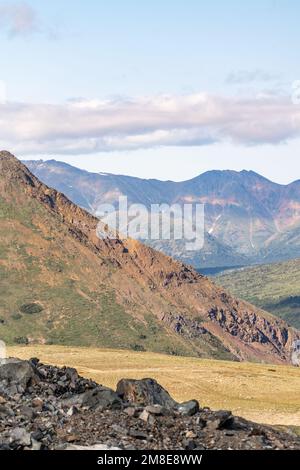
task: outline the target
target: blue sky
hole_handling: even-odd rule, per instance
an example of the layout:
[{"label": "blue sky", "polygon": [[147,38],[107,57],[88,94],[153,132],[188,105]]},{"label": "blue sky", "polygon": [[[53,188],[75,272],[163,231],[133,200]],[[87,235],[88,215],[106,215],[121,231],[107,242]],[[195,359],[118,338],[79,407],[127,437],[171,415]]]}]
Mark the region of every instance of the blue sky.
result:
[{"label": "blue sky", "polygon": [[69,0],[51,1],[27,0],[26,2],[0,1],[0,79],[7,92],[0,91],[0,144],[27,158],[54,157],[93,171],[103,171],[178,180],[191,177],[205,170],[214,168],[253,169],[279,182],[285,183],[300,178],[300,104],[292,98],[294,82],[300,79],[299,32],[300,2],[293,0],[229,1],[171,0],[144,2],[131,0]]}]

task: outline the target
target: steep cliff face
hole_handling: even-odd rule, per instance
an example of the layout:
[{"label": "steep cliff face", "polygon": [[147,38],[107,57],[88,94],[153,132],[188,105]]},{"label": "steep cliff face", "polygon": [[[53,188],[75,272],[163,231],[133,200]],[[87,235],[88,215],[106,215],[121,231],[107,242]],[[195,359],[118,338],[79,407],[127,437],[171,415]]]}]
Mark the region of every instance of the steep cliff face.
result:
[{"label": "steep cliff face", "polygon": [[[36,341],[72,344],[89,344],[113,347],[128,347],[173,353],[236,359],[244,359],[275,362],[290,362],[291,344],[300,334],[284,322],[249,304],[235,299],[191,268],[132,239],[98,239],[96,231],[98,220],[74,204],[62,194],[44,185],[22,164],[8,152],[0,152],[0,198],[1,210],[0,247],[3,254],[0,264],[2,279],[0,335],[9,341]],[[37,304],[41,309],[40,313],[29,316],[22,313],[26,305]]]}]

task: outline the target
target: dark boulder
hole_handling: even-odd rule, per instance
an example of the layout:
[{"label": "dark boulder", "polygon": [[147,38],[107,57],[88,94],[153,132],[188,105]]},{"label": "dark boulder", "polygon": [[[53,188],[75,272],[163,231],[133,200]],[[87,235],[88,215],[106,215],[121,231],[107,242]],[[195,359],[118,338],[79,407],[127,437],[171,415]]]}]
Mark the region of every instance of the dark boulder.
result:
[{"label": "dark boulder", "polygon": [[209,428],[214,430],[219,429],[229,429],[233,426],[234,422],[234,419],[232,415],[231,411],[223,410],[221,410],[214,413],[208,425]]},{"label": "dark boulder", "polygon": [[117,385],[117,394],[125,401],[138,404],[143,406],[154,405],[160,405],[168,409],[172,409],[178,404],[161,385],[155,380],[150,378],[140,380],[126,379],[122,379]]},{"label": "dark boulder", "polygon": [[181,415],[186,416],[192,416],[199,412],[200,408],[199,406],[199,402],[196,400],[192,400],[190,401],[184,402],[177,405],[176,408],[176,409]]},{"label": "dark boulder", "polygon": [[120,398],[112,389],[100,385],[95,388],[87,391],[83,393],[75,395],[69,399],[64,400],[63,404],[70,407],[75,406],[85,407],[92,408],[107,408],[120,409],[122,406],[122,402]]},{"label": "dark boulder", "polygon": [[38,381],[38,378],[33,367],[30,362],[17,359],[5,359],[0,362],[0,381],[5,381],[9,385],[19,385],[25,389],[33,381]]}]

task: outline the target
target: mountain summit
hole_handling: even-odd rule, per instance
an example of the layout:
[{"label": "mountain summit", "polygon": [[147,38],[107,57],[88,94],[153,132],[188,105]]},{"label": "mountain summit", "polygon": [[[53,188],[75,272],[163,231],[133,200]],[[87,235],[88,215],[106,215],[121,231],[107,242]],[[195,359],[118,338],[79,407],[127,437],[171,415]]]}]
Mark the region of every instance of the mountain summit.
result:
[{"label": "mountain summit", "polygon": [[42,183],[20,162],[8,152],[0,152],[0,271],[1,278],[0,317],[0,337],[10,343],[27,343],[31,342],[127,348],[228,359],[276,362],[289,362],[292,342],[300,337],[298,332],[279,319],[242,301],[237,300],[186,265],[131,239],[123,240],[99,239],[96,234],[97,219],[83,209],[72,203],[66,196]]}]

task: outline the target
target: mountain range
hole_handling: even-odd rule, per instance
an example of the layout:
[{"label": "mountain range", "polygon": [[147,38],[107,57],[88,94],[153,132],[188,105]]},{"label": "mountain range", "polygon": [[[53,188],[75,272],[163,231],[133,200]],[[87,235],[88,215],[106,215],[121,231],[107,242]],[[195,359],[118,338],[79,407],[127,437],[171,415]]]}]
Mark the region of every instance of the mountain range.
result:
[{"label": "mountain range", "polygon": [[203,250],[187,251],[182,240],[161,240],[149,241],[150,245],[201,270],[208,267],[218,267],[239,266],[260,263],[268,263],[300,257],[300,179],[286,186],[274,183],[252,171],[209,171],[188,181],[178,182],[141,179],[128,176],[88,172],[54,160],[47,161],[29,161],[25,162],[29,169],[42,181],[67,195],[73,202],[94,214],[100,204],[104,202],[116,204],[120,195],[127,195],[129,203],[140,203],[150,208],[151,204],[165,204],[205,203],[205,242]]},{"label": "mountain range", "polygon": [[47,186],[31,173],[29,169],[8,152],[0,152],[0,338],[10,343],[68,344],[166,352],[172,354],[239,360],[247,360],[284,363],[290,361],[291,348],[295,339],[300,338],[300,333],[280,319],[243,301],[236,299],[192,268],[132,239],[123,240],[106,237],[98,238],[96,231],[98,219],[72,202],[63,194]]}]

